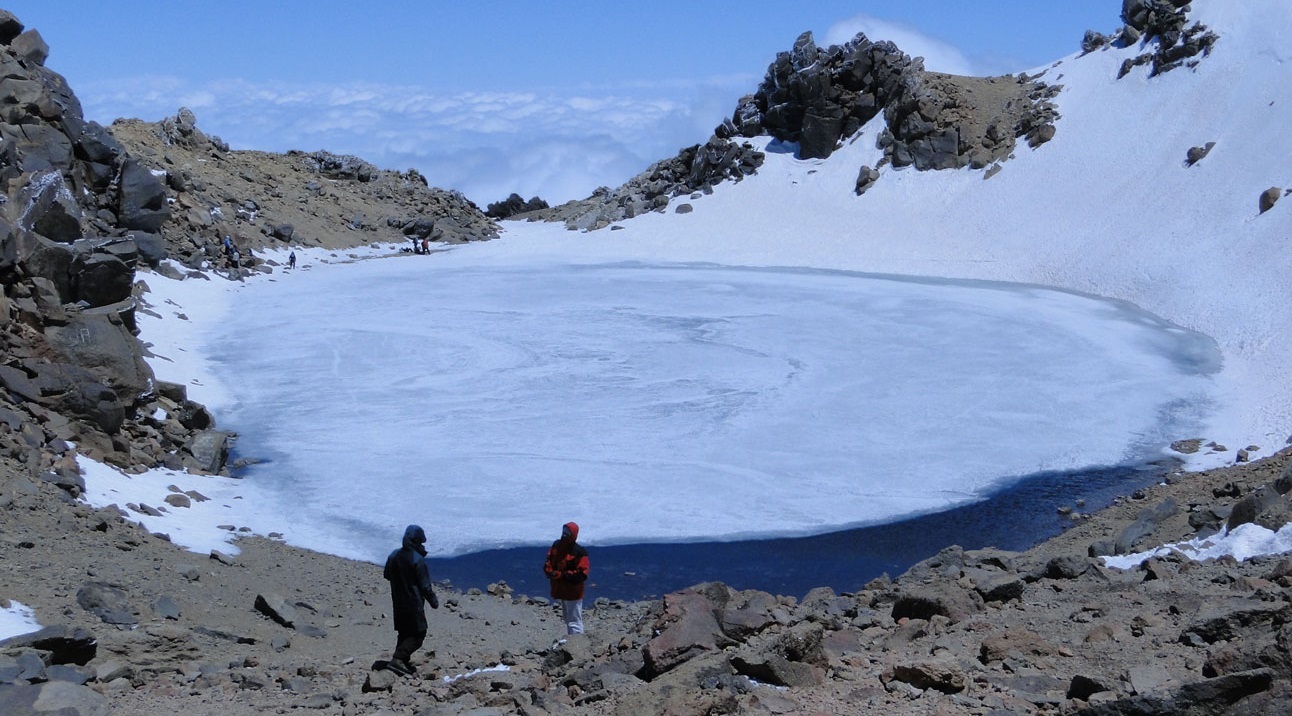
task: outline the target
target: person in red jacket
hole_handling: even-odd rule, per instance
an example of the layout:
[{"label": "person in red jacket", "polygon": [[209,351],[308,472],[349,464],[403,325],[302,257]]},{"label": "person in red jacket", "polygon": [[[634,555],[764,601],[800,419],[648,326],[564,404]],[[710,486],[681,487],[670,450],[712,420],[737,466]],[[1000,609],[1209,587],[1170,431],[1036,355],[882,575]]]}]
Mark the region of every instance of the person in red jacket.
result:
[{"label": "person in red jacket", "polygon": [[589,575],[590,564],[587,550],[577,543],[579,526],[571,521],[563,526],[561,537],[553,543],[547,554],[544,566],[544,573],[550,581],[552,598],[561,603],[563,619],[567,626],[567,634],[583,634],[582,603],[586,581]]}]

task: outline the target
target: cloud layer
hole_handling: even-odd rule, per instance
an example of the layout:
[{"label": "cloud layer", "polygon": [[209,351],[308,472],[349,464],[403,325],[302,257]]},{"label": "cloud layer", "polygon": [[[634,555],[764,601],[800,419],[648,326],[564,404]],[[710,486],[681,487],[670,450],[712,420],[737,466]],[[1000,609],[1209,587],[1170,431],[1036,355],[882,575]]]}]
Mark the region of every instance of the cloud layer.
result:
[{"label": "cloud layer", "polygon": [[[611,88],[587,86],[516,92],[490,91],[444,92],[421,86],[374,82],[253,82],[235,79],[206,83],[169,75],[140,76],[122,80],[82,82],[76,87],[87,117],[106,124],[121,116],[156,121],[187,107],[194,111],[201,130],[225,139],[234,149],[328,151],[356,155],[385,169],[418,169],[435,186],[459,190],[482,207],[516,192],[526,198],[538,195],[552,204],[587,196],[599,186],[616,186],[686,146],[706,141],[716,126],[733,111],[739,96],[756,89],[764,70],[752,67],[750,74],[679,81],[644,81],[628,78]],[[818,41],[821,45],[840,44],[863,32],[873,40],[891,39],[908,54],[924,57],[927,69],[958,74],[988,74],[955,47],[907,26],[858,15],[834,24]]]},{"label": "cloud layer", "polygon": [[682,147],[705,141],[734,107],[737,97],[756,83],[754,76],[713,80],[690,85],[626,86],[607,93],[589,87],[579,91],[439,93],[420,87],[373,84],[255,84],[236,80],[198,86],[176,77],[161,76],[92,84],[78,89],[87,117],[107,124],[119,116],[156,121],[188,106],[197,116],[201,130],[221,137],[236,149],[328,151],[357,155],[385,169],[417,168],[436,186],[458,190],[482,206],[516,192],[527,198],[536,194],[553,203],[589,195],[599,185],[617,186],[653,162],[676,153]]}]

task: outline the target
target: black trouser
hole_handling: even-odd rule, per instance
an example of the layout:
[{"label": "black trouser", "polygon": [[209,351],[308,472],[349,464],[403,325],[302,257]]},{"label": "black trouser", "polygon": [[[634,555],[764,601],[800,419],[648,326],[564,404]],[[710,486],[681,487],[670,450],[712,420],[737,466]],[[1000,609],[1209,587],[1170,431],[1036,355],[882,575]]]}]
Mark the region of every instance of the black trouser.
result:
[{"label": "black trouser", "polygon": [[392,658],[395,660],[408,661],[412,654],[417,650],[422,647],[427,634],[425,630],[419,631],[402,631],[398,632],[398,640]]}]

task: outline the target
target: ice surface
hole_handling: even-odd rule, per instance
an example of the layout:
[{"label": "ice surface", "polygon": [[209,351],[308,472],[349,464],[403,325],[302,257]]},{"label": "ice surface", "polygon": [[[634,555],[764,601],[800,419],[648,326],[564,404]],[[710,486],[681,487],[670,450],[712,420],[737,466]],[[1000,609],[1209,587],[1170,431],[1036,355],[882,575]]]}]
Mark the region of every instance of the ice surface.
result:
[{"label": "ice surface", "polygon": [[437,267],[426,260],[389,259],[316,272],[307,280],[252,284],[238,291],[227,317],[199,348],[230,395],[221,426],[240,432],[239,456],[268,461],[246,470],[247,501],[271,521],[256,527],[323,542],[331,551],[377,558],[409,522],[425,526],[432,552],[442,555],[548,539],[554,526],[574,518],[595,543],[732,538],[821,532],[945,508],[1035,472],[1119,463],[1160,447],[1168,436],[1191,431],[1205,410],[1217,357],[1210,339],[1162,323],[1128,305],[1026,286],[897,280],[845,272],[642,264]]}]

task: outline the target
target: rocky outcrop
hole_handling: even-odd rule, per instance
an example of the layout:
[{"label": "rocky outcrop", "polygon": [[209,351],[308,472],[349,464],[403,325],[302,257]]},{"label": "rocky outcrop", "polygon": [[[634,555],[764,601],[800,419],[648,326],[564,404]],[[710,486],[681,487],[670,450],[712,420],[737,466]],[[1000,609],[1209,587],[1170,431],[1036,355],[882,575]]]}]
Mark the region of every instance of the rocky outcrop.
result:
[{"label": "rocky outcrop", "polygon": [[[239,264],[226,274],[236,278],[247,270],[262,272],[273,270],[255,252],[262,248],[289,246],[340,248],[386,242],[400,244],[413,239],[455,243],[496,238],[497,225],[460,193],[433,188],[418,170],[385,171],[360,158],[326,151],[274,153],[232,150],[222,139],[203,132],[193,111],[181,107],[175,115],[156,123],[119,119],[109,128],[114,141],[127,150],[137,170],[160,179],[161,193],[132,192],[129,217],[135,235],[148,237],[150,263],[156,263],[156,244],[164,245],[166,255],[191,270],[225,269],[226,263],[225,237],[239,250]],[[159,225],[148,212],[161,204],[169,208],[171,219]],[[421,225],[434,225],[436,233],[418,231]]]},{"label": "rocky outcrop", "polygon": [[275,154],[231,151],[226,143],[199,130],[195,114],[186,108],[156,124],[121,119],[108,130],[84,119],[77,99],[61,76],[43,66],[49,51],[38,34],[0,10],[0,72],[0,180],[5,189],[0,204],[0,417],[0,451],[24,460],[33,474],[53,474],[66,483],[75,477],[72,452],[134,470],[160,465],[209,473],[225,471],[232,435],[218,431],[205,409],[187,399],[181,386],[159,387],[144,359],[135,319],[146,284],[138,281],[137,270],[150,268],[183,277],[166,259],[173,259],[195,271],[222,266],[224,236],[237,237],[242,256],[230,277],[247,270],[271,271],[254,249],[281,244],[341,247],[412,238],[451,242],[493,238],[497,227],[461,194],[430,188],[421,173],[383,171],[357,158],[324,152]]},{"label": "rocky outcrop", "polygon": [[904,54],[891,42],[874,43],[861,34],[844,45],[819,49],[809,31],[798,36],[791,51],[779,53],[768,69],[765,79],[754,94],[741,99],[732,118],[723,123],[714,133],[719,137],[770,135],[782,141],[798,143],[802,159],[830,157],[841,139],[852,135],[883,110],[899,92],[903,78],[922,71],[922,63]]},{"label": "rocky outcrop", "polygon": [[673,197],[686,196],[694,199],[711,192],[714,185],[727,180],[737,181],[755,172],[763,163],[764,155],[749,144],[713,137],[705,144],[685,148],[675,157],[655,163],[645,171],[616,189],[600,188],[588,199],[569,202],[559,206],[527,213],[529,220],[561,221],[571,230],[589,231],[603,228],[617,222],[650,212],[665,210]]},{"label": "rocky outcrop", "polygon": [[34,473],[60,475],[70,481],[76,470],[63,462],[73,441],[78,451],[122,466],[155,465],[179,448],[188,431],[177,429],[173,441],[156,440],[148,416],[156,409],[153,377],[136,336],[134,282],[140,251],[133,229],[158,229],[170,214],[161,180],[130,158],[101,126],[83,119],[79,103],[61,76],[42,66],[48,51],[33,30],[24,31],[14,16],[0,12],[0,21],[12,39],[0,51],[0,147],[0,172],[9,187],[0,212],[0,348],[0,409],[19,417],[20,432],[10,422],[0,427],[0,448],[23,459]]},{"label": "rocky outcrop", "polygon": [[[757,92],[741,100],[732,118],[717,129],[717,137],[769,135],[781,141],[797,143],[799,158],[828,158],[840,143],[882,113],[886,125],[877,139],[894,167],[911,166],[922,169],[982,168],[1011,154],[1017,138],[1025,137],[1033,148],[1051,139],[1058,114],[1051,100],[1059,90],[1026,76],[985,78],[961,77],[924,71],[922,59],[911,59],[890,42],[874,43],[862,34],[842,46],[819,49],[810,33],[802,33],[791,51],[778,54]],[[859,194],[872,183],[859,181]]]},{"label": "rocky outcrop", "polygon": [[536,196],[526,201],[519,194],[513,193],[505,199],[488,205],[485,212],[486,216],[496,219],[506,219],[517,215],[549,208],[549,203]]},{"label": "rocky outcrop", "polygon": [[1121,32],[1121,39],[1127,45],[1154,42],[1156,46],[1150,51],[1124,61],[1118,76],[1123,77],[1136,66],[1151,65],[1150,76],[1155,76],[1184,65],[1196,63],[1199,55],[1207,56],[1219,37],[1198,22],[1188,27],[1189,0],[1123,0],[1122,20],[1125,24]]},{"label": "rocky outcrop", "polygon": [[1053,101],[1061,89],[1022,75],[1015,77],[971,78],[924,72],[904,74],[895,98],[884,108],[887,128],[881,132],[878,141],[885,151],[885,157],[895,167],[913,166],[920,170],[970,168],[981,169],[1005,159],[1014,151],[1017,139],[1025,139],[1030,147],[1036,148],[1055,137],[1055,123],[1059,115]]},{"label": "rocky outcrop", "polygon": [[[884,164],[923,170],[985,167],[1008,157],[1022,137],[1034,148],[1053,138],[1058,114],[1052,101],[1059,89],[1025,76],[986,78],[959,77],[924,71],[922,59],[912,59],[890,42],[874,43],[862,34],[841,46],[818,48],[810,31],[799,36],[791,51],[778,53],[757,91],[740,99],[732,116],[721,124],[707,143],[683,149],[675,158],[663,160],[617,189],[600,188],[589,198],[526,214],[530,220],[562,221],[572,230],[595,230],[649,211],[665,211],[673,197],[699,198],[723,181],[739,181],[761,167],[765,155],[743,140],[764,135],[793,148],[801,159],[828,159],[845,139],[856,135],[871,120],[883,115],[885,125],[875,140],[885,151]],[[861,167],[855,193],[862,195],[880,178],[879,167]],[[677,212],[688,213],[693,207],[683,204]]]}]

